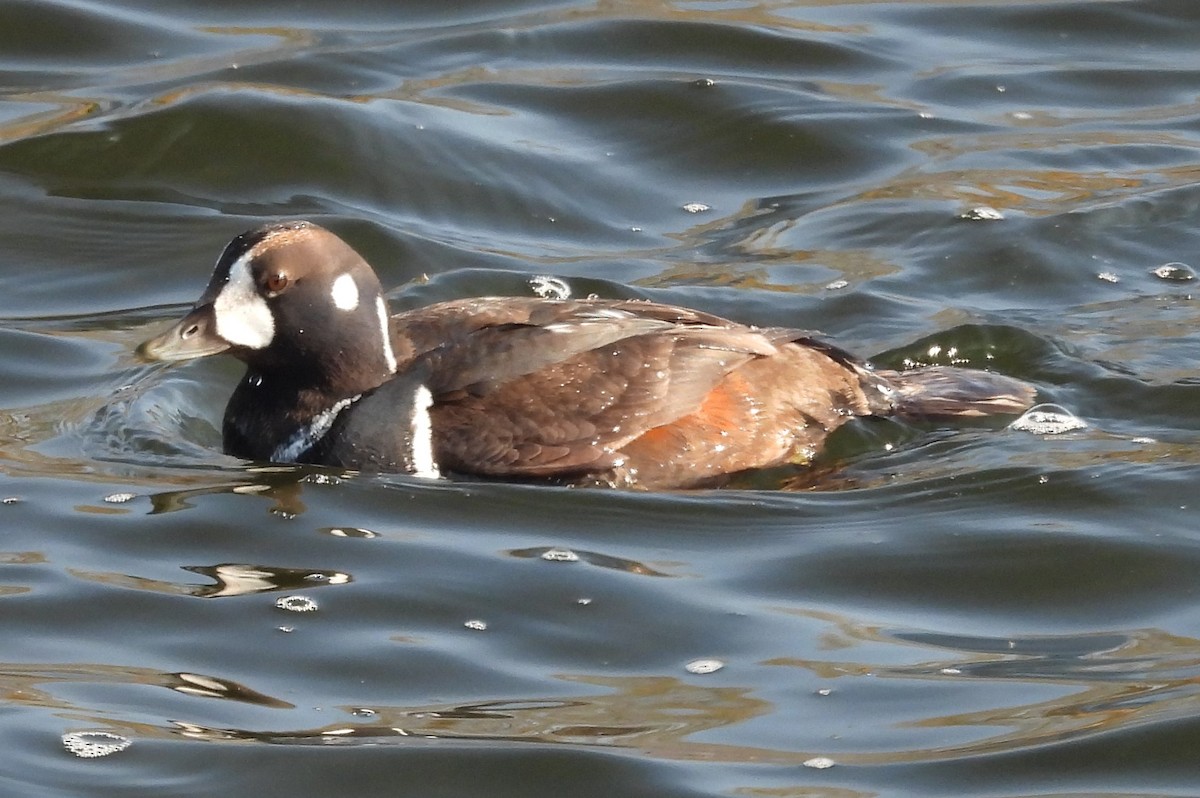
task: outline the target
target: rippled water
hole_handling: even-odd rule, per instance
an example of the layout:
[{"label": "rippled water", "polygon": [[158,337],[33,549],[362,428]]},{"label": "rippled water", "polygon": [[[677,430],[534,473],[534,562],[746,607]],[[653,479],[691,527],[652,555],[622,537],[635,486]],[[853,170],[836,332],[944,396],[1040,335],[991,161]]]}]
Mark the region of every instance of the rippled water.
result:
[{"label": "rippled water", "polygon": [[[523,795],[959,796],[1197,794],[1200,615],[1196,607],[1200,314],[1189,275],[1200,265],[1200,5],[1191,0],[927,2],[196,3],[0,1],[0,724],[0,795]],[[813,475],[767,474],[730,490],[661,495],[361,477],[318,470],[250,467],[219,453],[219,416],[239,370],[231,361],[144,367],[130,350],[198,296],[225,241],[266,218],[313,218],[341,233],[374,262],[397,308],[480,293],[527,294],[534,275],[559,275],[578,294],[655,297],[754,322],[816,328],[881,364],[966,362],[1023,377],[1090,426],[1056,437],[1006,430],[1002,420],[951,427],[863,421],[839,431]],[[71,756],[62,735],[92,731],[131,740],[129,748],[99,759]]]}]

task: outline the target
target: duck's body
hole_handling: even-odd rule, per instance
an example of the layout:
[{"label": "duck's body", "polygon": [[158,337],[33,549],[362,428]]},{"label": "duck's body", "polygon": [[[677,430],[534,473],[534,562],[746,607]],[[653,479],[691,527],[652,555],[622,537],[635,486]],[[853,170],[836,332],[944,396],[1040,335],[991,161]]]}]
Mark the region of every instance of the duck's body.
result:
[{"label": "duck's body", "polygon": [[138,350],[147,358],[171,360],[229,351],[249,367],[226,408],[223,437],[227,453],[252,460],[308,463],[429,475],[456,473],[502,478],[534,478],[657,489],[702,485],[739,471],[810,461],[833,430],[856,415],[973,416],[1021,411],[1033,403],[1033,388],[1015,379],[967,369],[935,368],[907,372],[873,371],[848,354],[795,329],[750,327],[697,311],[644,301],[485,298],[446,302],[390,317],[377,278],[365,261],[335,235],[308,222],[268,226],[235,238],[221,256],[207,291],[188,316]]}]

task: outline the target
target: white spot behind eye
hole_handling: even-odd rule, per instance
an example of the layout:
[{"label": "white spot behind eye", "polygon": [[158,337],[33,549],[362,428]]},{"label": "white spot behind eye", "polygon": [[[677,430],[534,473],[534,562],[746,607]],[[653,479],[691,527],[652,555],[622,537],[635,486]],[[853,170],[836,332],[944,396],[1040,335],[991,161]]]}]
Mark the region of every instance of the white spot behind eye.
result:
[{"label": "white spot behind eye", "polygon": [[213,305],[216,330],[218,336],[231,344],[254,349],[263,349],[270,345],[274,337],[275,325],[272,313],[265,300],[258,294],[250,267],[251,256],[248,252],[230,266],[229,279],[216,298]]},{"label": "white spot behind eye", "polygon": [[397,369],[397,363],[391,341],[388,308],[386,302],[382,296],[377,296],[376,306],[381,332],[383,353],[390,372],[394,373]]},{"label": "white spot behind eye", "polygon": [[359,303],[359,294],[357,285],[350,274],[343,274],[334,281],[331,291],[331,296],[335,306],[339,309],[345,311],[355,310]]}]

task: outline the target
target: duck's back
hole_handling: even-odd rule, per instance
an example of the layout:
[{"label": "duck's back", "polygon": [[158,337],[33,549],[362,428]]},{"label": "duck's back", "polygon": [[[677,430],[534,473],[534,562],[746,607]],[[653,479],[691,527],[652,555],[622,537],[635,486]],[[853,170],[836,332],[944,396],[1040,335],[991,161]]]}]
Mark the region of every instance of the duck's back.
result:
[{"label": "duck's back", "polygon": [[[696,311],[643,301],[558,301],[492,298],[444,303],[396,317],[394,339],[402,375],[367,396],[330,432],[329,445],[313,455],[325,462],[422,471],[423,450],[437,470],[510,478],[558,477],[654,488],[700,484],[732,472],[811,459],[828,433],[852,416],[886,412],[891,405],[881,382],[846,353],[812,339],[806,331],[776,328],[752,328]],[[394,434],[380,437],[377,430],[389,425]]]}]

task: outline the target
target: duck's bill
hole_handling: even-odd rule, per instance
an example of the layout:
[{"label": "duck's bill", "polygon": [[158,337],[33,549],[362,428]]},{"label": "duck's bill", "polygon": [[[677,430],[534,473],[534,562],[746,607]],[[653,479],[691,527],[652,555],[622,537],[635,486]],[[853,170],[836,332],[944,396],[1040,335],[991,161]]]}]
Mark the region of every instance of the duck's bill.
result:
[{"label": "duck's bill", "polygon": [[211,305],[206,304],[194,309],[170,328],[159,335],[142,343],[136,350],[139,357],[151,361],[170,361],[185,360],[224,352],[232,346],[215,332],[214,312]]}]

